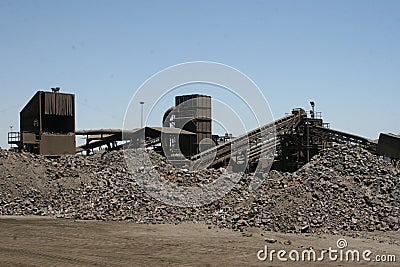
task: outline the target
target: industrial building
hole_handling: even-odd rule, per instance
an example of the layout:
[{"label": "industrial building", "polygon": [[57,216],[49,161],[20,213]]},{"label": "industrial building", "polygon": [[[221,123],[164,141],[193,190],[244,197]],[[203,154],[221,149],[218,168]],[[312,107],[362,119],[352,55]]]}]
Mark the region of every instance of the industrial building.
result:
[{"label": "industrial building", "polygon": [[377,149],[377,153],[380,155],[384,156],[392,160],[400,159],[400,136],[390,133],[380,133]]},{"label": "industrial building", "polygon": [[38,91],[25,106],[20,113],[20,132],[10,132],[8,138],[9,143],[17,145],[18,149],[37,154],[52,156],[54,155],[75,154],[76,143],[75,140],[75,98],[74,94],[60,93],[60,87],[52,88],[52,92]]},{"label": "industrial building", "polygon": [[[176,146],[185,157],[190,157],[208,149],[212,147],[212,133],[211,102],[211,96],[196,94],[191,95],[175,96],[175,106],[166,111],[163,117],[163,126],[167,128],[178,128],[194,134],[195,135],[189,137],[179,136],[179,146]],[[173,144],[178,144],[178,140],[171,140]],[[173,145],[170,146],[171,149],[173,149]]]},{"label": "industrial building", "polygon": [[[9,132],[8,139],[9,144],[17,145],[18,149],[42,155],[53,156],[68,154],[82,153],[91,154],[97,149],[104,148],[110,150],[119,149],[125,146],[133,148],[143,146],[167,156],[176,165],[185,166],[192,169],[207,167],[225,167],[229,165],[233,168],[244,169],[250,172],[256,171],[259,162],[273,160],[271,168],[284,171],[295,171],[305,164],[315,155],[325,148],[345,143],[358,145],[375,154],[387,157],[396,162],[400,157],[400,137],[392,134],[381,134],[378,142],[359,136],[331,129],[329,124],[322,120],[321,113],[314,110],[316,104],[311,100],[311,110],[307,112],[301,108],[293,109],[292,112],[279,119],[236,137],[227,134],[220,136],[212,134],[212,109],[210,96],[196,94],[175,96],[175,105],[167,110],[162,119],[162,127],[154,127],[148,126],[141,128],[129,130],[113,129],[75,130],[75,98],[73,94],[59,93],[60,88],[56,87],[50,92],[38,91],[20,112],[20,132]],[[85,144],[76,147],[75,135],[83,136],[86,140]]]}]

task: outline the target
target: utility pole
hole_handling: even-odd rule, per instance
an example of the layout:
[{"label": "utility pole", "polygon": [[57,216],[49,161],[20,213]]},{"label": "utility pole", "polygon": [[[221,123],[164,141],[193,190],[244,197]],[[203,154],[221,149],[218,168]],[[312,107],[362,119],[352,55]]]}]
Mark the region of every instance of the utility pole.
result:
[{"label": "utility pole", "polygon": [[145,102],[141,101],[142,102],[139,102],[141,106],[141,128],[143,128],[143,107]]}]

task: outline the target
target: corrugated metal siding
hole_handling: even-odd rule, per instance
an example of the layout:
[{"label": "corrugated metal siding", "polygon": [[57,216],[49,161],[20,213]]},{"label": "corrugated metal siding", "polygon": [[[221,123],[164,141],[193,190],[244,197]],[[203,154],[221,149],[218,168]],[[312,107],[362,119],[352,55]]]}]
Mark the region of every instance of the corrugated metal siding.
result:
[{"label": "corrugated metal siding", "polygon": [[[182,152],[186,155],[191,154],[191,155],[199,153],[199,145],[202,140],[206,138],[212,138],[212,134],[211,105],[211,97],[197,94],[191,95],[175,96],[175,104],[176,108],[173,112],[175,116],[175,127],[180,128],[192,132],[196,134],[196,138],[190,139],[192,143],[181,148]],[[204,150],[208,145],[209,144],[203,144]]]},{"label": "corrugated metal siding", "polygon": [[46,93],[45,96],[44,107],[45,105],[44,111],[46,115],[54,115],[69,116],[73,116],[74,114],[74,100],[73,95],[68,94],[54,93]]}]

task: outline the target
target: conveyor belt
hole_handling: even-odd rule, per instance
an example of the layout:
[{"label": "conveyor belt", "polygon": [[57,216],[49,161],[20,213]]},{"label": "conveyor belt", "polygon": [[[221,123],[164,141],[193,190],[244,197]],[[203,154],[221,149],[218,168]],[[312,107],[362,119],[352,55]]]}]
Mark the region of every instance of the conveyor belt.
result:
[{"label": "conveyor belt", "polygon": [[[242,157],[243,162],[243,156],[248,163],[275,152],[275,148],[279,145],[279,136],[289,131],[294,129],[304,122],[304,113],[297,113],[282,118],[271,123],[255,129],[236,138],[231,141],[214,147],[201,153],[195,155],[190,159],[194,162],[193,169],[198,169],[206,167],[216,167],[222,165],[231,158]],[[318,137],[326,143],[335,143],[340,144],[349,143],[359,145],[376,154],[376,143],[366,138],[332,129],[314,125],[311,128],[310,134]]]},{"label": "conveyor belt", "polygon": [[349,143],[356,144],[361,146],[373,153],[377,153],[376,152],[377,143],[373,141],[363,137],[358,136],[353,134],[347,133],[332,129],[318,126],[315,126],[313,129],[314,134],[318,135],[321,138],[326,141],[330,142],[339,143],[337,144]]},{"label": "conveyor belt", "polygon": [[302,113],[299,113],[286,116],[269,124],[262,126],[240,136],[231,141],[214,147],[196,155],[190,159],[195,162],[192,169],[197,169],[206,167],[202,165],[208,165],[212,167],[216,166],[227,160],[231,157],[242,154],[245,154],[248,160],[253,160],[274,150],[275,147],[278,142],[277,136],[289,130],[301,120]]}]

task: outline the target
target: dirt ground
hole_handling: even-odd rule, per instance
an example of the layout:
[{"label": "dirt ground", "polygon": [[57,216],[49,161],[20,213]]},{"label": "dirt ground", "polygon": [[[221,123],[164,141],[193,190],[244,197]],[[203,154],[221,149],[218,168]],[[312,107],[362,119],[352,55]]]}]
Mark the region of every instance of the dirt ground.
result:
[{"label": "dirt ground", "polygon": [[[307,234],[299,235],[266,232],[262,233],[257,229],[243,233],[211,227],[203,224],[157,225],[138,224],[130,222],[108,222],[63,220],[44,217],[30,217],[0,216],[0,266],[179,266],[299,266],[310,265],[310,262],[279,262],[275,253],[273,261],[259,261],[256,253],[267,245],[269,250],[285,249],[289,253],[290,249],[300,251],[312,247],[317,251],[331,247],[337,249],[336,242],[341,236],[326,235],[320,236]],[[386,233],[378,234],[372,239],[366,239],[345,237],[348,244],[347,249],[357,249],[361,251],[368,249],[372,251],[371,260],[377,255],[395,255],[400,262],[400,233]],[[327,255],[323,262],[311,262],[313,266],[327,265],[332,266],[353,266],[355,262],[335,261],[329,261]],[[362,265],[377,266],[377,262],[368,262],[362,261]],[[381,264],[385,266],[398,266],[396,262]],[[277,240],[272,243],[265,242],[265,238]]]}]

